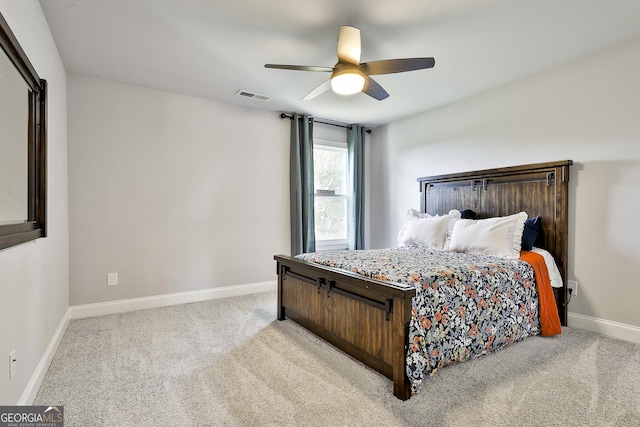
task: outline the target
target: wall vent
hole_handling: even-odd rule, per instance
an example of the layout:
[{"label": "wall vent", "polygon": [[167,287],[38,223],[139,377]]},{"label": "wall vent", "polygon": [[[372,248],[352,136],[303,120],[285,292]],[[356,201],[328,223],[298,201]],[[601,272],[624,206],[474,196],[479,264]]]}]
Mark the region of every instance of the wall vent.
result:
[{"label": "wall vent", "polygon": [[270,96],[262,95],[243,90],[239,90],[236,94],[238,96],[255,99],[257,100],[264,101],[268,101],[272,98]]}]

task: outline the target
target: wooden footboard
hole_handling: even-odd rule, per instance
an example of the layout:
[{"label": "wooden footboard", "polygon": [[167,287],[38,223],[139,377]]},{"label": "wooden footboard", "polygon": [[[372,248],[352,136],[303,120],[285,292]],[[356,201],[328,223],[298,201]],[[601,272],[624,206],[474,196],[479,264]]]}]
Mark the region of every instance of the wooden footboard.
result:
[{"label": "wooden footboard", "polygon": [[276,256],[278,277],[278,319],[283,320],[287,317],[296,322],[348,354],[393,380],[395,396],[403,400],[410,398],[411,393],[409,380],[406,376],[405,362],[408,343],[408,329],[411,316],[411,300],[415,293],[414,287],[374,280],[326,267],[322,267],[286,256]]}]

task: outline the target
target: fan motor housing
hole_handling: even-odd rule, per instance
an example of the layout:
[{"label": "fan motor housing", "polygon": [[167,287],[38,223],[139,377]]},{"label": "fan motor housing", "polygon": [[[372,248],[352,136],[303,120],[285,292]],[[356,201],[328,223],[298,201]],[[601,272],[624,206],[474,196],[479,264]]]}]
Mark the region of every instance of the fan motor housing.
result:
[{"label": "fan motor housing", "polygon": [[339,62],[335,64],[331,77],[332,78],[346,73],[357,74],[361,75],[365,78],[366,74],[362,66],[354,64],[342,62]]}]

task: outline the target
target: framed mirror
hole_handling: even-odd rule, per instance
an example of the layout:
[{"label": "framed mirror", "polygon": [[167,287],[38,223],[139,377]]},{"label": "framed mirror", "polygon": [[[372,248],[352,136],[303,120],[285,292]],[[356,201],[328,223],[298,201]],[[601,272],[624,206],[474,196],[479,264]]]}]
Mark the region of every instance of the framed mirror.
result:
[{"label": "framed mirror", "polygon": [[39,77],[1,13],[0,15],[0,250],[46,236],[46,81]]}]

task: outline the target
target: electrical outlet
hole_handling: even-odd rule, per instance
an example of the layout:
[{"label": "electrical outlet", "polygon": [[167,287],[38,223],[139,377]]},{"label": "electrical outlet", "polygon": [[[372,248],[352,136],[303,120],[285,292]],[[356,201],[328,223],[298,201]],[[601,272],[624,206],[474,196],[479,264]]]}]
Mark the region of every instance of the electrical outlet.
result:
[{"label": "electrical outlet", "polygon": [[107,285],[110,286],[114,286],[118,285],[118,273],[108,273],[107,281]]},{"label": "electrical outlet", "polygon": [[568,280],[568,288],[573,289],[572,294],[573,295],[577,295],[578,293],[578,282],[574,280]]},{"label": "electrical outlet", "polygon": [[9,355],[10,368],[10,372],[9,379],[11,379],[15,376],[16,372],[16,366],[17,362],[16,355],[16,350],[12,350]]}]

